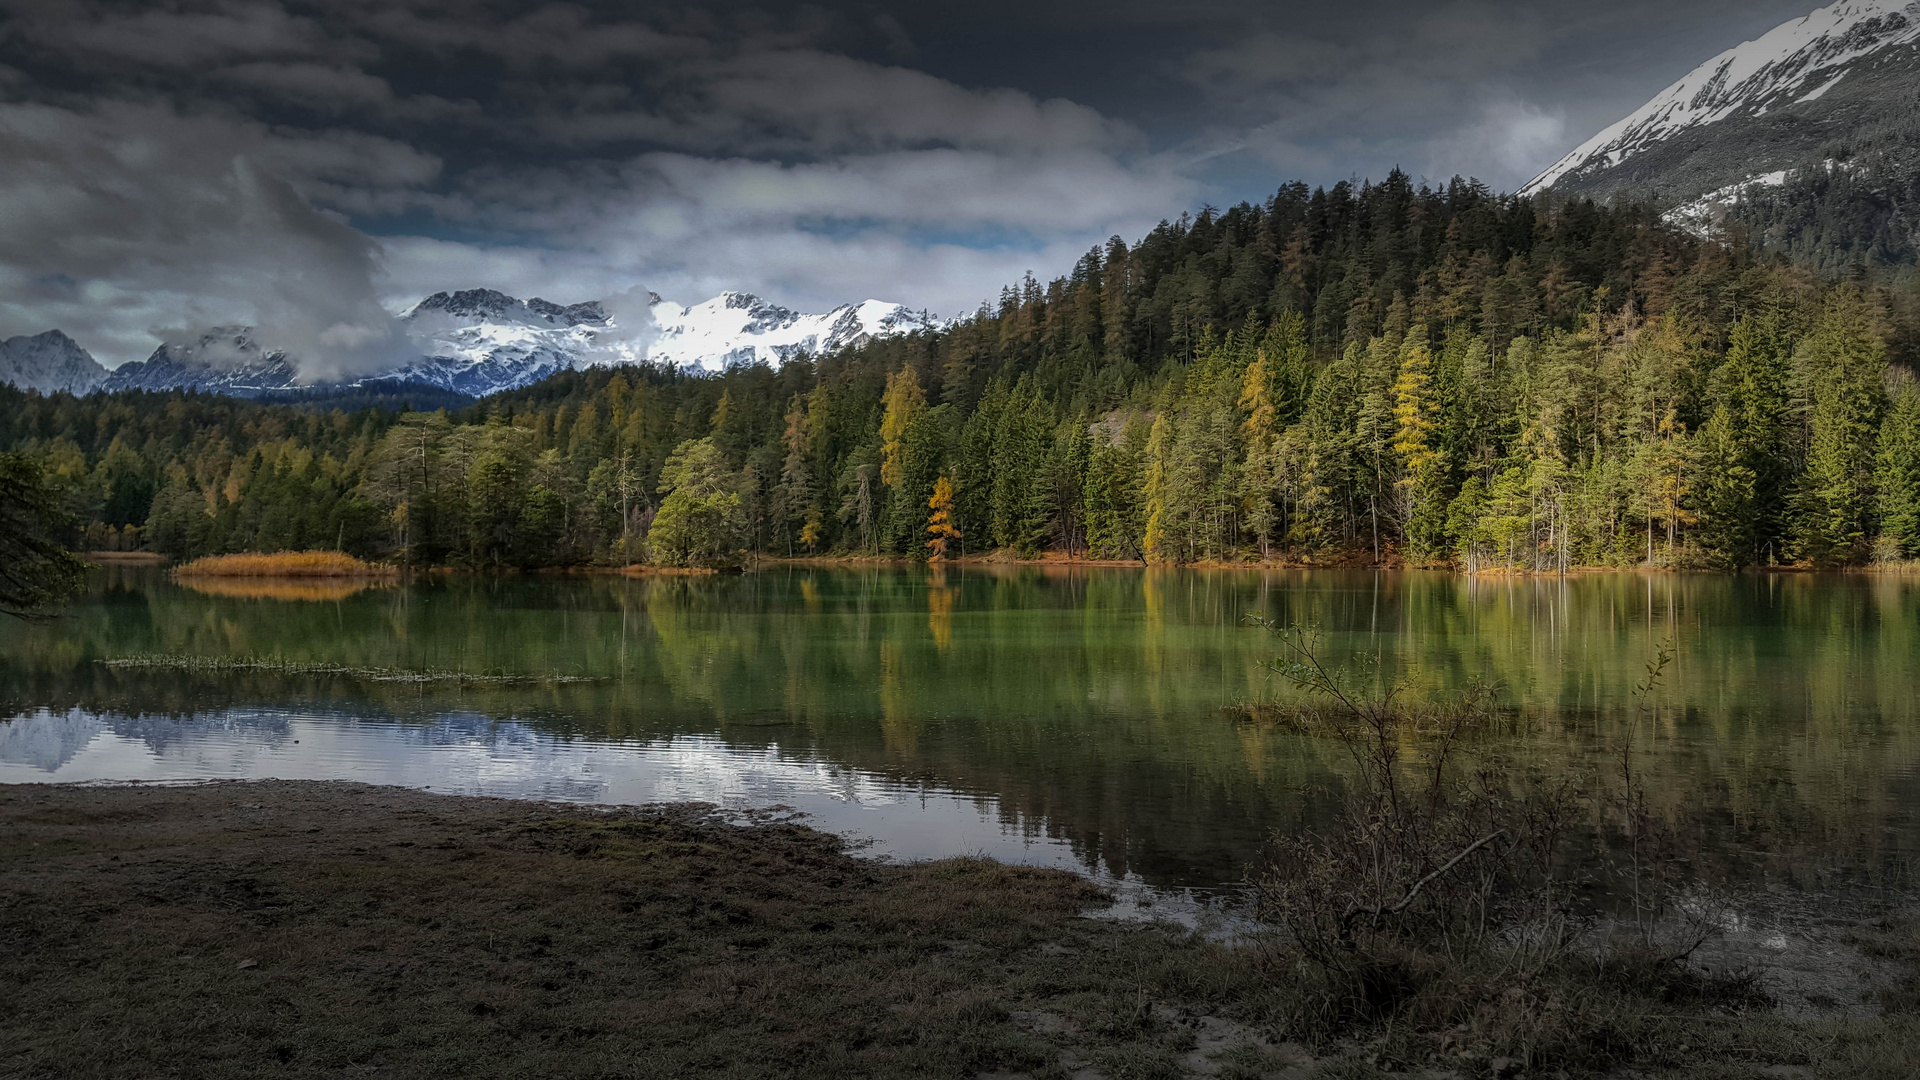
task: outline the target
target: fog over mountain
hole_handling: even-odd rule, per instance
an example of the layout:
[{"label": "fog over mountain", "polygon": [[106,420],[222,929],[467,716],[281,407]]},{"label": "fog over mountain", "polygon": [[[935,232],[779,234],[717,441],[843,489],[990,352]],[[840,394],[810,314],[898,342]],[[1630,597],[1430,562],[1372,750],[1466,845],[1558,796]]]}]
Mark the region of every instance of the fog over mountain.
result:
[{"label": "fog over mountain", "polygon": [[658,295],[685,307],[734,290],[795,311],[825,312],[867,296],[950,317],[970,310],[1029,269],[1046,276],[1114,234],[1133,238],[1185,209],[1267,197],[1280,180],[1384,176],[1394,165],[1439,181],[1458,171],[1510,189],[1711,54],[1804,11],[1802,4],[1708,0],[1693,4],[1374,0],[1339,6],[1221,0],[1206,5],[841,3],[667,4],[187,0],[166,4],[97,0],[0,0],[0,198],[10,225],[0,236],[0,337],[33,336],[58,327],[109,368],[148,359],[161,344],[191,345],[216,327],[253,327],[255,339],[285,348],[306,380],[356,380],[414,359],[400,316],[422,295],[477,286],[517,297]]}]

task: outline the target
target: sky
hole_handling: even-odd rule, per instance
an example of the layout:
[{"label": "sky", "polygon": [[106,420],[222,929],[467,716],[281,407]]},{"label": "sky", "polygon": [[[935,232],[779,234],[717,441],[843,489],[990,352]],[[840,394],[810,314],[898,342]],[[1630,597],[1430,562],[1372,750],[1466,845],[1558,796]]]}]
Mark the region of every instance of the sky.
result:
[{"label": "sky", "polygon": [[1813,9],[1815,0],[1531,0],[1347,0],[1337,3],[1104,0],[518,3],[465,0],[180,0],[170,3],[0,0],[0,338],[61,328],[110,367],[217,325],[257,325],[259,340],[295,351],[316,378],[377,370],[408,348],[392,316],[433,291],[480,287],[565,303],[654,292],[685,304],[737,289],[809,312],[876,297],[951,316],[970,310],[1030,270],[1046,280],[1112,234],[1131,241],[1180,212],[1266,198],[1283,182],[1379,178],[1395,167],[1438,183],[1462,174],[1510,191],[1713,55]]}]

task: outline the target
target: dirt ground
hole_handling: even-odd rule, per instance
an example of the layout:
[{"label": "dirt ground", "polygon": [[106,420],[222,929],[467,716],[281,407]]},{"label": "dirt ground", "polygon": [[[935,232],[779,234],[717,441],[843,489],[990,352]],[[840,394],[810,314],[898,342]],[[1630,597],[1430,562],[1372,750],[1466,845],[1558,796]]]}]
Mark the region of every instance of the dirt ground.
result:
[{"label": "dirt ground", "polygon": [[[679,1077],[1060,1075],[1094,1066],[1111,1075],[1179,1075],[1203,1041],[1189,1012],[1244,980],[1193,962],[1214,947],[1172,930],[1118,926],[1080,916],[1103,895],[1074,875],[968,859],[892,867],[847,856],[836,839],[795,825],[725,825],[700,806],[614,812],[333,783],[261,782],[178,787],[0,787],[0,1075],[28,1077],[493,1076]],[[1206,1047],[1258,1065],[1282,1063],[1255,1031],[1235,1041],[1209,1032]],[[1185,1011],[1158,1004],[1175,991]]]},{"label": "dirt ground", "polygon": [[[1400,1031],[1311,1053],[1285,1040],[1280,979],[1256,947],[1229,947],[1178,929],[1088,918],[1107,898],[1076,875],[968,859],[893,866],[849,856],[837,839],[790,823],[732,824],[698,805],[612,811],[334,783],[270,781],[139,787],[0,786],[0,1077],[923,1077],[1118,1080],[1129,1077],[1361,1078],[1398,1068],[1382,1051],[1432,1034]],[[1633,1077],[1910,1077],[1920,1041],[1915,1014],[1805,1020],[1757,1016],[1662,1016],[1656,1002],[1632,1016]],[[1527,1073],[1513,1059],[1451,1052],[1446,1065],[1399,1076],[1564,1076],[1547,1062]],[[1894,926],[1883,951],[1906,956],[1920,936]]]}]

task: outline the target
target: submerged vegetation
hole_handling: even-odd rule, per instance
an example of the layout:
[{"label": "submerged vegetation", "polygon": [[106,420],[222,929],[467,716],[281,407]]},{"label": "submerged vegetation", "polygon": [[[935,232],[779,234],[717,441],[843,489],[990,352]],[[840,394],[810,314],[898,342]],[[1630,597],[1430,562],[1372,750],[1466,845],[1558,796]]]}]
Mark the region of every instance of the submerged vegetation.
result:
[{"label": "submerged vegetation", "polygon": [[578,675],[514,673],[495,670],[478,672],[355,666],[298,660],[275,656],[250,657],[180,655],[148,655],[105,659],[99,662],[110,668],[134,670],[176,672],[184,674],[255,673],[303,676],[307,675],[342,676],[365,681],[392,683],[454,683],[488,685],[580,683],[594,681],[592,677]]},{"label": "submerged vegetation", "polygon": [[1050,284],[1029,278],[946,328],[787,363],[705,375],[638,367],[571,372],[453,413],[319,412],[191,395],[50,396],[0,392],[0,443],[39,459],[102,546],[147,546],[181,557],[336,546],[359,557],[409,565],[538,566],[588,563],[723,566],[757,555],[854,554],[954,558],[996,550],[1176,564],[1264,560],[1424,564],[1525,572],[1592,566],[1858,565],[1920,556],[1920,393],[1905,366],[1920,349],[1911,289],[1842,284],[1668,227],[1651,209],[1499,196],[1465,180],[1429,189],[1396,174],[1380,184],[1284,187],[1269,200],[1167,222],[1132,246],[1115,237]]}]

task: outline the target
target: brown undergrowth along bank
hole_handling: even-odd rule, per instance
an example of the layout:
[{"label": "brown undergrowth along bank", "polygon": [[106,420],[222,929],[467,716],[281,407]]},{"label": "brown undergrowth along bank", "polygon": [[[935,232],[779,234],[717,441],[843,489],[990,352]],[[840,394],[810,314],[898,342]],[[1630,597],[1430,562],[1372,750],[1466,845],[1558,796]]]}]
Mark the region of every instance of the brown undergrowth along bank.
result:
[{"label": "brown undergrowth along bank", "polygon": [[[1308,1051],[1289,1041],[1288,1021],[1313,986],[1277,980],[1265,948],[1224,946],[1174,928],[1119,924],[1082,917],[1104,897],[1075,875],[967,859],[892,866],[850,857],[837,839],[791,824],[729,825],[697,805],[609,811],[331,783],[273,781],[181,787],[0,787],[0,1077],[590,1076],[595,1077],[1230,1077],[1369,1077],[1417,1060],[1412,1076],[1559,1076],[1559,1064],[1474,1045],[1473,1029],[1400,1026]],[[1644,1077],[1904,1076],[1920,1045],[1913,1016],[1787,1023],[1770,1014],[1704,1013],[1623,973],[1564,988],[1509,981],[1496,969],[1477,973],[1507,1013],[1605,1019],[1620,1068]],[[1909,925],[1874,927],[1888,953],[1914,949]]]}]

